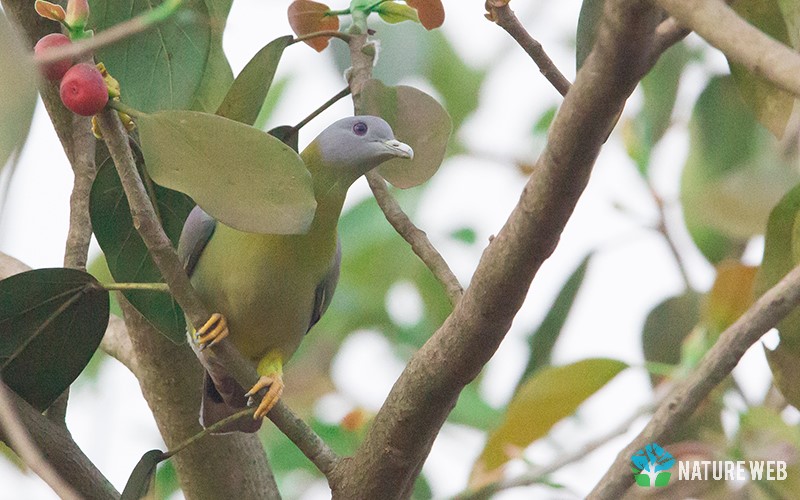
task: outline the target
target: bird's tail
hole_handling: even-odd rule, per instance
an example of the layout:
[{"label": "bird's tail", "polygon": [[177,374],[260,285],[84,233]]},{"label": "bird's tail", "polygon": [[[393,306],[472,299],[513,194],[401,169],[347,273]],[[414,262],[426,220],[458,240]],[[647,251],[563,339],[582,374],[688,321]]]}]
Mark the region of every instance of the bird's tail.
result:
[{"label": "bird's tail", "polygon": [[[247,398],[243,395],[247,392],[229,375],[218,376],[213,379],[207,370],[204,374],[203,395],[200,412],[200,423],[205,428],[247,407]],[[250,417],[244,417],[226,425],[214,433],[219,434],[237,431],[251,433],[258,431],[262,423],[262,419],[254,419]]]}]

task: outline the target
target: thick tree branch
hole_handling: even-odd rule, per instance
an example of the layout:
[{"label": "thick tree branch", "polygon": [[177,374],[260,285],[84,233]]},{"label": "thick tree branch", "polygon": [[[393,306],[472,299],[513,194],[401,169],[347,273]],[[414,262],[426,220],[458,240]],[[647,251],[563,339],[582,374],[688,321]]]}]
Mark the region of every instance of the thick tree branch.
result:
[{"label": "thick tree branch", "polygon": [[510,8],[507,1],[499,1],[487,0],[486,5],[489,10],[487,17],[506,31],[532,59],[542,74],[562,96],[566,95],[571,86],[570,82],[560,71],[544,50],[541,44],[531,36]]},{"label": "thick tree branch", "polygon": [[687,378],[676,386],[660,405],[643,431],[621,452],[607,473],[588,497],[593,499],[620,498],[633,481],[628,462],[632,454],[649,442],[668,442],[672,433],[679,430],[681,423],[690,417],[708,395],[735,367],[747,349],[756,342],[790,312],[800,304],[800,267],[796,267],[777,284],[761,296],[738,320],[721,334],[718,341],[703,358],[695,371]]},{"label": "thick tree branch", "polygon": [[783,44],[770,37],[740,17],[722,0],[655,0],[659,5],[671,15],[683,26],[696,32],[709,43],[720,50],[730,59],[744,66],[751,72],[770,81],[777,86],[795,95],[800,97],[800,54]]},{"label": "thick tree branch", "polygon": [[542,263],[553,251],[563,229],[588,181],[594,163],[613,121],[649,64],[650,46],[661,14],[646,1],[612,0],[606,2],[605,15],[594,49],[581,69],[552,125],[547,146],[508,221],[484,252],[470,285],[453,312],[440,328],[412,358],[381,409],[357,453],[340,467],[343,479],[334,493],[337,498],[395,498],[406,489],[415,471],[427,455],[435,437],[463,387],[474,379],[502,341],[526,295],[532,280]]},{"label": "thick tree branch", "polygon": [[[210,315],[197,296],[171,244],[159,222],[134,163],[127,136],[114,110],[106,110],[98,116],[98,121],[117,169],[130,206],[134,224],[146,245],[150,254],[190,322],[196,328],[200,328]],[[336,461],[336,455],[302,420],[295,416],[285,404],[280,401],[267,416],[321,469],[330,469],[331,463]],[[217,345],[202,351],[194,349],[203,366],[220,365],[225,367],[242,387],[252,387],[259,378],[252,363],[244,359],[229,340],[225,339]]]}]

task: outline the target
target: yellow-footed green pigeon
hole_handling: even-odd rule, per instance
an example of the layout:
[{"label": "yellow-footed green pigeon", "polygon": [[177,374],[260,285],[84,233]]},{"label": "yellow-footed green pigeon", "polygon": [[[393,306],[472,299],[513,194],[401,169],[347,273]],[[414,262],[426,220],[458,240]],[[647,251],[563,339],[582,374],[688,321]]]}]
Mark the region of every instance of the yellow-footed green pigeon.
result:
[{"label": "yellow-footed green pigeon", "polygon": [[392,129],[383,119],[371,116],[355,116],[336,121],[315,138],[300,155],[311,175],[317,207],[310,229],[306,234],[286,235],[247,233],[220,223],[197,206],[188,216],[181,234],[178,251],[187,272],[202,301],[214,313],[209,321],[195,333],[195,339],[201,346],[210,345],[228,336],[241,353],[256,364],[260,380],[247,392],[222,369],[219,374],[206,372],[200,421],[206,427],[245,407],[249,397],[267,387],[267,392],[258,404],[253,420],[241,419],[223,428],[223,432],[235,431],[254,432],[260,427],[262,419],[276,403],[283,390],[283,365],[296,350],[304,336],[319,320],[329,305],[339,277],[341,247],[337,233],[337,225],[348,188],[359,177],[389,159],[414,157],[409,146],[395,139]]}]

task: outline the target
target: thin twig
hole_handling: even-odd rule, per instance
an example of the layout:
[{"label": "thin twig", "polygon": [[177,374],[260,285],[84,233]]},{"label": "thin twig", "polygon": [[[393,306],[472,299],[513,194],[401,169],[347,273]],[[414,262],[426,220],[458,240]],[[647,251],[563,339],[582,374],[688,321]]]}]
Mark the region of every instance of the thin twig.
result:
[{"label": "thin twig", "polygon": [[249,416],[251,419],[256,407],[244,409],[218,421],[182,442],[173,448],[163,453],[162,454],[161,460],[165,460],[170,458],[204,437],[213,433],[223,428],[227,425],[238,420]]},{"label": "thin twig", "polygon": [[488,485],[474,492],[467,493],[459,496],[458,500],[478,500],[487,499],[496,493],[512,488],[528,486],[546,481],[550,475],[566,466],[584,459],[591,453],[627,431],[636,421],[653,411],[655,405],[646,405],[605,434],[588,442],[578,449],[564,454],[546,466],[540,467],[514,478]]},{"label": "thin twig", "polygon": [[633,481],[628,462],[633,453],[648,443],[669,441],[671,435],[676,432],[715,387],[730,374],[746,351],[768,331],[800,304],[800,267],[796,267],[779,282],[765,293],[733,324],[722,333],[714,346],[704,356],[696,369],[685,379],[678,383],[656,410],[651,420],[640,434],[619,453],[614,463],[589,496],[593,499],[620,498]]},{"label": "thin twig", "polygon": [[157,7],[125,22],[113,26],[91,37],[66,45],[52,48],[44,53],[35,55],[34,60],[38,65],[43,65],[66,59],[76,59],[102,48],[153,28],[170,17],[179,7],[182,0],[169,0],[164,2]]},{"label": "thin twig", "polygon": [[365,176],[379,206],[394,229],[408,242],[415,253],[443,285],[449,297],[451,304],[455,305],[463,294],[463,288],[445,260],[432,244],[424,231],[418,228],[403,211],[399,204],[391,195],[383,178],[375,171],[371,171]]},{"label": "thin twig", "polygon": [[10,398],[9,389],[4,382],[0,381],[0,423],[4,430],[10,445],[25,463],[50,486],[57,495],[63,499],[81,499],[80,495],[66,482],[61,477],[44,457],[39,449],[33,442],[15,409],[14,405]]},{"label": "thin twig", "polygon": [[677,266],[686,290],[693,290],[690,279],[683,259],[667,227],[666,220],[666,213],[664,201],[661,197],[655,190],[652,184],[648,183],[648,188],[652,198],[656,206],[658,214],[658,220],[656,229],[663,238],[668,248],[674,259]]},{"label": "thin twig", "polygon": [[490,0],[486,3],[490,11],[491,19],[508,33],[523,49],[531,58],[545,77],[562,96],[566,95],[571,86],[570,81],[563,75],[543,49],[542,45],[529,34],[506,2],[498,2],[494,3]]},{"label": "thin twig", "polygon": [[[126,134],[116,112],[107,109],[97,116],[102,133],[115,164],[130,206],[134,224],[146,245],[150,254],[169,287],[175,299],[181,307],[192,325],[198,330],[211,315],[199,299],[184,270],[171,243],[158,221],[135,164]],[[268,416],[283,433],[289,437],[300,450],[304,452],[313,463],[321,463],[320,470],[339,458],[314,431],[290,410],[283,402],[279,401]],[[200,352],[194,344],[192,346],[204,367],[222,365],[242,387],[252,387],[258,378],[254,365],[244,358],[227,338],[218,344]]]},{"label": "thin twig", "polygon": [[117,291],[138,290],[160,292],[170,292],[169,286],[165,283],[109,283],[101,286],[108,291]]},{"label": "thin twig", "polygon": [[294,38],[289,44],[294,44],[300,42],[304,42],[311,39],[322,37],[330,37],[340,39],[346,43],[350,43],[351,36],[347,34],[337,30],[325,30],[327,31],[322,31],[310,33]]},{"label": "thin twig", "polygon": [[350,87],[348,86],[329,99],[310,114],[294,126],[292,128],[295,133],[331,106],[351,93]]}]

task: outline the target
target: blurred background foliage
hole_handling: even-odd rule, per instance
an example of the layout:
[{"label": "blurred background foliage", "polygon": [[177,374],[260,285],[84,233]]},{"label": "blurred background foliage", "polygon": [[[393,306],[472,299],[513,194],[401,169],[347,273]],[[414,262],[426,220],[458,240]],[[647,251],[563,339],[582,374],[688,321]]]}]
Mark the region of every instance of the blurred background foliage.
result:
[{"label": "blurred background foliage", "polygon": [[[573,307],[601,249],[596,248],[561,275],[561,285],[542,319],[518,318],[514,328],[525,332],[528,351],[514,391],[503,391],[498,399],[483,386],[483,374],[464,390],[448,422],[477,431],[487,443],[472,469],[472,488],[498,481],[507,461],[533,469],[523,450],[535,441],[552,441],[550,430],[621,371],[639,370],[649,376],[653,392],[635,395],[642,403],[659,399],[673,381],[685,375],[723,332],[763,292],[799,262],[797,221],[800,210],[798,147],[800,124],[793,100],[735,66],[728,68],[698,38],[690,37],[668,50],[640,85],[611,140],[627,157],[625,161],[638,175],[640,190],[657,207],[655,221],[632,212],[623,199],[613,209],[643,228],[655,231],[670,249],[683,290],[651,307],[641,328],[641,365],[599,357],[553,366],[553,355],[568,320],[581,312]],[[339,224],[344,247],[341,280],[331,306],[288,365],[286,401],[337,451],[346,455],[356,450],[374,411],[358,405],[339,388],[334,371],[351,338],[380,337],[400,366],[442,323],[452,308],[442,287],[385,220],[373,198],[362,191],[353,195]],[[508,78],[503,58],[469,63],[453,42],[459,28],[426,31],[413,23],[387,24],[374,20],[381,49],[374,76],[387,85],[412,84],[435,96],[453,118],[453,130],[443,169],[452,171],[465,157],[511,166],[520,189],[534,166],[559,103],[554,91],[527,121],[526,144],[517,151],[488,151],[468,141],[485,105],[485,90],[493,78]],[[122,84],[124,100],[146,111],[167,108],[215,111],[234,77],[222,48],[222,28],[231,5],[230,0],[192,0],[187,11],[154,32],[102,50],[99,57]],[[800,354],[796,339],[800,318],[796,313],[781,324],[779,348],[767,352],[776,384],[757,398],[747,397],[732,377],[708,398],[671,448],[677,459],[786,459],[793,470],[799,468],[800,442],[795,425],[800,397],[792,388]],[[280,486],[287,498],[301,497],[319,473],[284,436],[268,427],[261,435]],[[797,48],[797,13],[780,0],[737,0],[735,10],[778,39]],[[433,240],[448,256],[479,255],[488,235],[480,224],[460,224]],[[563,44],[576,50],[578,62],[588,55],[602,0],[585,0],[576,32],[562,36]],[[271,129],[274,110],[288,106],[296,75],[279,73],[256,119],[256,127]],[[798,474],[788,474],[796,480],[779,483],[753,482],[744,486],[745,498],[785,498],[800,489]],[[665,159],[682,172],[678,197],[661,194],[656,164]],[[431,183],[393,193],[414,221]],[[93,27],[99,30],[120,21],[120,8],[102,0],[93,0]],[[335,41],[317,60],[341,73],[350,65],[346,47]],[[158,468],[157,497],[170,497],[179,486],[170,463]],[[728,495],[725,484],[702,484],[690,492],[667,487],[662,495],[702,495],[710,498]],[[702,259],[713,275],[711,287],[699,285],[687,255]],[[107,358],[98,353],[77,383],[93,384]],[[663,150],[670,134],[686,137],[686,159]],[[416,485],[415,498],[431,498],[433,477],[423,474]],[[102,254],[93,261],[91,271],[101,281],[111,280]],[[21,146],[18,136],[4,135],[0,160]],[[532,64],[516,69],[513,78],[539,78]],[[296,122],[323,100],[298,106]],[[342,418],[330,419],[329,405],[347,408]],[[538,478],[548,490],[565,488],[557,480]],[[445,1],[445,9],[462,9],[461,1]],[[0,95],[0,110],[10,109],[11,102]],[[299,48],[291,48],[283,57],[296,57]],[[30,119],[15,108],[20,124]],[[733,423],[723,423],[732,411],[737,417]],[[467,204],[490,203],[485,200],[462,200]],[[167,55],[160,44],[177,48]],[[142,2],[129,2],[136,9],[146,8]],[[182,36],[198,41],[190,48]],[[466,287],[470,278],[458,273]],[[142,73],[160,77],[143,80]]]}]

